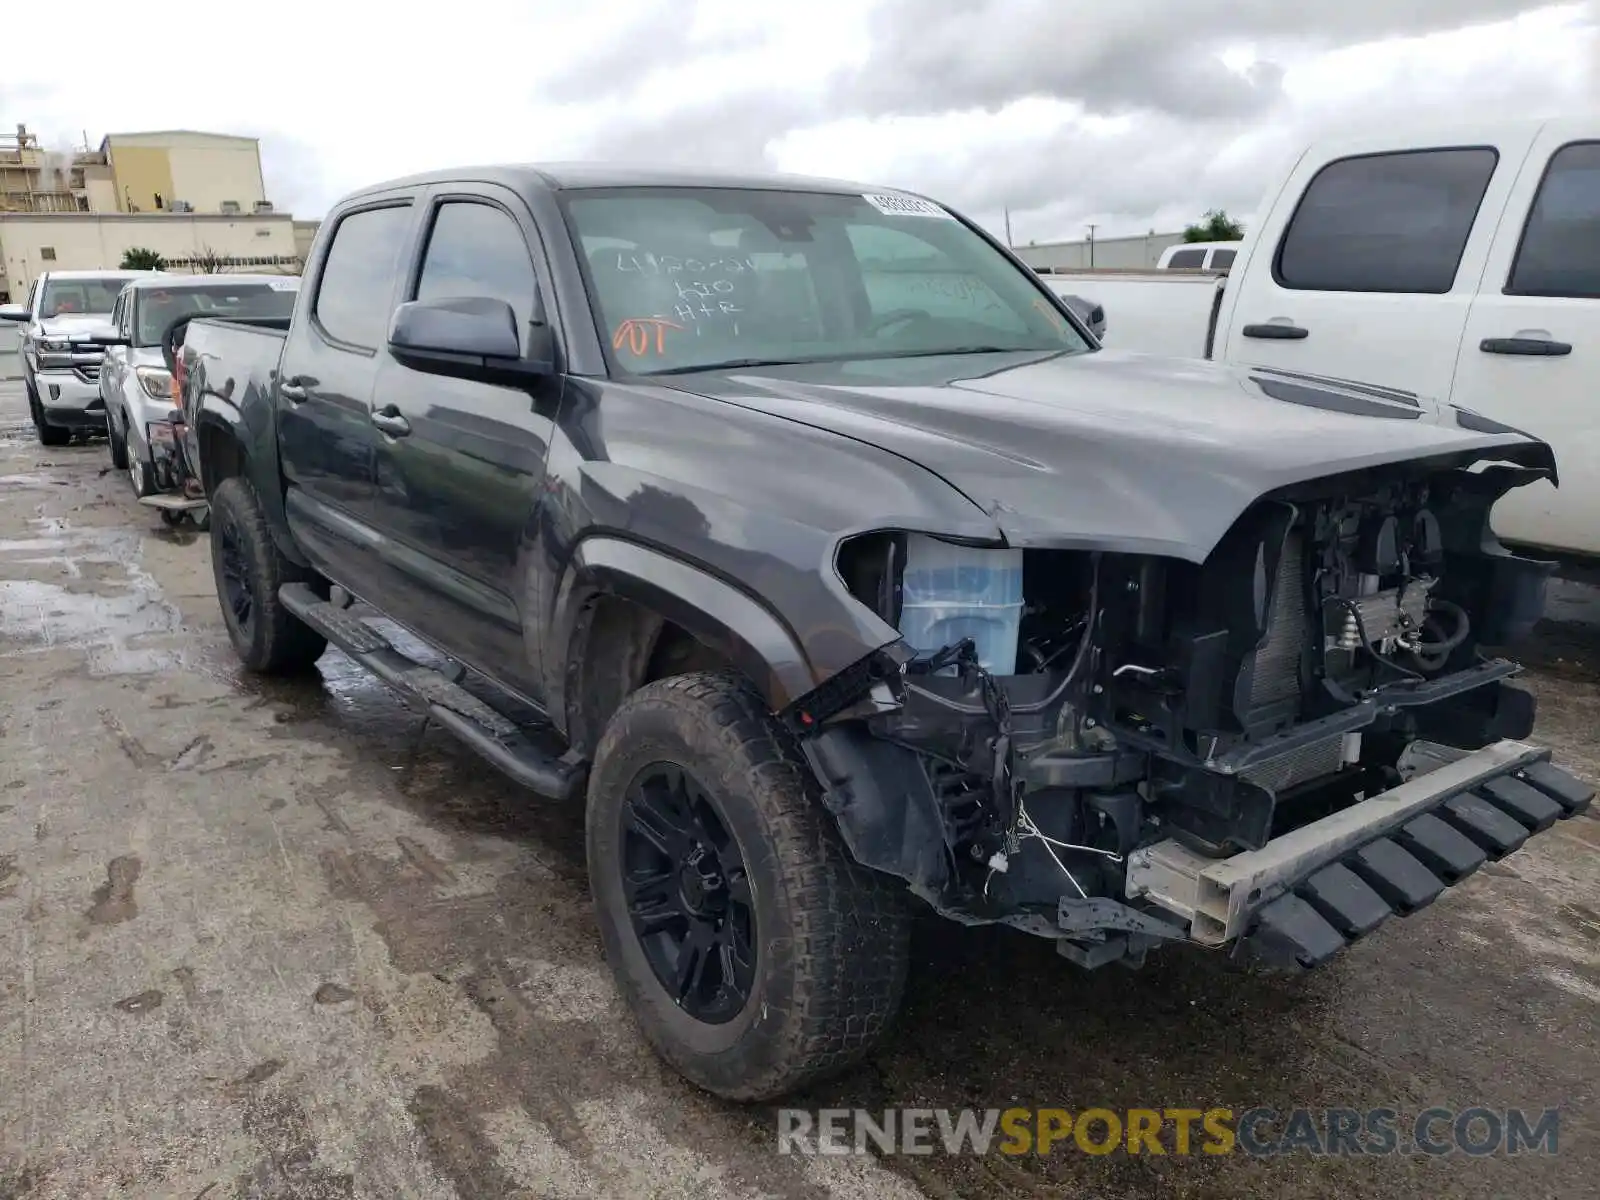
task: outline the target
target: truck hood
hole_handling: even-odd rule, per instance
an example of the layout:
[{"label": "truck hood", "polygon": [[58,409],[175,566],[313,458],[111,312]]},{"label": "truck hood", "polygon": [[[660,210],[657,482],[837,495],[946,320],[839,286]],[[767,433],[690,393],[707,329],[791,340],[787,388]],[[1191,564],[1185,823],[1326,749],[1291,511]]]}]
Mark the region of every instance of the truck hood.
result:
[{"label": "truck hood", "polygon": [[39,322],[39,337],[56,340],[85,340],[114,336],[115,328],[109,315],[93,314],[52,316]]},{"label": "truck hood", "polygon": [[[1076,355],[1016,353],[867,360],[684,375],[670,380],[673,387],[834,432],[881,448],[934,472],[989,515],[1009,544],[1156,554],[1200,562],[1251,503],[1278,488],[1355,470],[1410,460],[1450,456],[1514,462],[1555,474],[1550,447],[1524,433],[1464,410],[1443,408],[1407,393],[1282,372],[1100,350]],[[817,486],[848,491],[850,480],[818,476]]]}]

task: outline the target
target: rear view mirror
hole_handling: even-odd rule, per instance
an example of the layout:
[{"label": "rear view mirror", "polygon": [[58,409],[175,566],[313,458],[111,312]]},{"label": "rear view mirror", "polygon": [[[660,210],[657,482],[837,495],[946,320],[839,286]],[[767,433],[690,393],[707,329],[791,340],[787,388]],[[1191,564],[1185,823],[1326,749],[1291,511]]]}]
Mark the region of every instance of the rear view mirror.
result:
[{"label": "rear view mirror", "polygon": [[30,318],[30,312],[26,306],[19,304],[5,304],[0,306],[0,320],[12,322],[27,322]]},{"label": "rear view mirror", "polygon": [[432,301],[415,301],[402,304],[395,312],[388,340],[389,353],[400,363],[421,372],[487,382],[514,383],[553,373],[553,340],[548,324],[531,324],[529,354],[523,355],[516,314],[507,302],[483,296]]}]

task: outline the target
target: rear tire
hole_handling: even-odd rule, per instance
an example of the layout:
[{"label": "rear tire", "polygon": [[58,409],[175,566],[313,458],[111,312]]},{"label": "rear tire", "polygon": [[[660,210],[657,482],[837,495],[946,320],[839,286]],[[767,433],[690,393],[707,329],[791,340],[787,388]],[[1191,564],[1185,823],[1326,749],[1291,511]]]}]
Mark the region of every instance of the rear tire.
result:
[{"label": "rear tire", "polygon": [[632,693],[612,718],[597,749],[588,792],[587,843],[590,878],[604,950],[624,997],[656,1052],[690,1080],[716,1095],[738,1100],[770,1100],[854,1064],[874,1048],[898,1009],[908,967],[910,913],[903,884],[858,865],[846,849],[794,744],[747,682],[727,672],[700,672],[661,680]]},{"label": "rear tire", "polygon": [[214,575],[224,622],[237,655],[246,668],[259,674],[290,674],[308,669],[326,649],[326,640],[288,611],[278,595],[280,585],[290,582],[312,582],[313,574],[287,559],[277,547],[254,489],[241,477],[232,477],[221,482],[212,499],[215,529],[210,540]]}]

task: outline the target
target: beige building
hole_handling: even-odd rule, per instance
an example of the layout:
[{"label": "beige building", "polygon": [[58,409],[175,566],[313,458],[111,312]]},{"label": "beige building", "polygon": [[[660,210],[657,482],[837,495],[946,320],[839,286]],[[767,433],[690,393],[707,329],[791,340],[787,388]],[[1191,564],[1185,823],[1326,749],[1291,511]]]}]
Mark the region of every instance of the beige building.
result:
[{"label": "beige building", "polygon": [[46,270],[117,268],[127,250],[138,247],[156,251],[172,270],[236,269],[296,271],[317,225],[277,213],[265,193],[258,143],[254,138],[182,130],[108,134],[97,148],[62,152],[45,149],[26,127],[18,124],[15,136],[0,136],[0,294],[20,299],[33,279]]},{"label": "beige building", "polygon": [[100,148],[115,186],[117,212],[166,211],[240,214],[272,209],[265,194],[257,139],[181,130],[107,135]]},{"label": "beige building", "polygon": [[1062,270],[1081,270],[1090,268],[1155,269],[1163,251],[1184,241],[1182,232],[1158,233],[1152,230],[1149,234],[1101,238],[1091,240],[1035,243],[1012,246],[1013,250],[1023,262],[1032,267]]}]

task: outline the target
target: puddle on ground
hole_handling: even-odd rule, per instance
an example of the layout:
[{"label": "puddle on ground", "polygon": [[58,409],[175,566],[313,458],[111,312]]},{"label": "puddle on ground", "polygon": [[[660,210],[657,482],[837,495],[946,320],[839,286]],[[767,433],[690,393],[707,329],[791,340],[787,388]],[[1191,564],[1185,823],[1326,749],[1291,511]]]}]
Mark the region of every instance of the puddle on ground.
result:
[{"label": "puddle on ground", "polygon": [[[179,661],[173,649],[142,644],[154,635],[175,633],[182,627],[178,610],[163,599],[158,584],[139,566],[139,535],[128,530],[78,529],[58,519],[36,521],[41,536],[0,541],[0,574],[21,573],[25,577],[0,579],[0,653],[35,652],[66,648],[85,649],[91,674],[141,674],[165,669]],[[115,565],[121,578],[99,581],[86,580],[84,567]],[[64,583],[35,578],[40,567],[54,568],[69,581]],[[98,580],[105,572],[90,572]]]},{"label": "puddle on ground", "polygon": [[0,475],[0,489],[9,488],[25,489],[67,485],[70,481],[62,479],[54,479],[42,474],[14,474],[10,475]]}]

